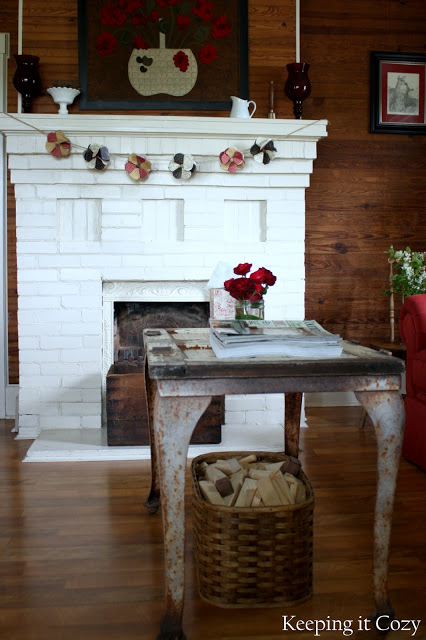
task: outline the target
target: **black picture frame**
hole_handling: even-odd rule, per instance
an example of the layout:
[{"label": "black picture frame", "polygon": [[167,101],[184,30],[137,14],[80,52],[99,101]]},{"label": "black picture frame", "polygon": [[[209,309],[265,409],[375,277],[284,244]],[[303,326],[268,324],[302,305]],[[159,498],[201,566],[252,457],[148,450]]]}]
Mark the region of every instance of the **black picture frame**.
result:
[{"label": "black picture frame", "polygon": [[[227,99],[214,99],[214,87],[220,82],[220,77],[215,78],[216,82],[212,84],[212,97],[204,97],[200,99],[177,99],[172,96],[156,98],[144,97],[131,99],[113,95],[109,98],[100,99],[91,97],[90,87],[91,79],[91,73],[89,67],[89,39],[88,10],[93,11],[93,0],[78,0],[79,62],[79,82],[81,93],[79,100],[79,110],[161,110],[165,111],[174,110],[230,110],[232,105],[230,97],[234,95],[244,99],[249,99],[249,73],[248,50],[248,0],[236,0],[238,15],[238,51],[234,58],[238,63],[237,79],[234,90]],[[197,0],[191,0],[195,6]]]},{"label": "black picture frame", "polygon": [[370,51],[370,133],[393,133],[411,135],[415,134],[425,135],[426,131],[426,54],[376,51]]}]

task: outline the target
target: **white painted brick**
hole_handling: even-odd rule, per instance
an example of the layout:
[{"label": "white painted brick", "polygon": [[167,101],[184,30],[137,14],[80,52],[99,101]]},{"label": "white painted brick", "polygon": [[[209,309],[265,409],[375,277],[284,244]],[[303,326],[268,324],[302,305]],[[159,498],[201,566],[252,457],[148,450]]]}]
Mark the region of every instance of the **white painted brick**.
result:
[{"label": "white painted brick", "polygon": [[60,309],[61,303],[59,296],[40,296],[42,295],[34,296],[25,296],[19,295],[18,302],[19,309]]},{"label": "white painted brick", "polygon": [[81,419],[81,424],[82,428],[100,428],[102,425],[102,419],[100,415],[95,415],[93,416],[83,416]]},{"label": "white painted brick", "polygon": [[138,228],[141,226],[141,217],[142,213],[141,211],[136,214],[120,214],[102,215],[102,226],[104,229],[115,228],[127,227]]},{"label": "white painted brick", "polygon": [[60,413],[60,408],[59,403],[49,402],[50,403],[45,403],[39,402],[37,408],[41,421],[44,416],[58,416]]},{"label": "white painted brick", "polygon": [[31,389],[48,388],[54,390],[59,387],[61,383],[61,379],[54,375],[52,376],[41,376],[38,378],[31,376],[20,376],[20,387]]},{"label": "white painted brick", "polygon": [[79,280],[77,281],[92,280],[98,280],[99,276],[98,271],[94,269],[84,268],[76,268],[74,269],[70,268],[60,268],[60,279],[64,281],[68,280],[72,281]]},{"label": "white painted brick", "polygon": [[[56,185],[55,187],[56,193],[58,198],[77,198],[84,197],[81,192],[83,188],[78,184],[74,185],[70,184],[68,185]],[[36,191],[38,199],[50,199],[52,196],[52,187],[49,185],[41,185],[37,187]]]},{"label": "white painted brick", "polygon": [[41,375],[41,366],[40,364],[32,363],[26,363],[20,362],[19,367],[19,371],[20,375],[29,376],[37,376]]},{"label": "white painted brick", "polygon": [[[118,200],[121,198],[122,192],[122,187],[109,184],[95,185],[94,186],[82,184],[80,188],[80,195],[77,197],[86,198],[97,198],[110,199],[114,198]],[[140,198],[140,192],[139,195],[135,194],[135,198],[136,197]]]},{"label": "white painted brick", "polygon": [[[133,199],[129,200],[121,199],[119,200],[115,199],[111,200],[104,198],[102,200],[102,211],[103,215],[108,214],[140,214],[142,210],[142,204],[141,200],[135,200]],[[146,192],[144,186],[144,197],[146,197]]]},{"label": "white painted brick", "polygon": [[82,377],[77,375],[62,376],[62,387],[65,388],[69,387],[74,388],[82,385],[83,383],[85,388],[99,388],[101,384],[100,376],[94,374],[86,376],[82,379]]},{"label": "white painted brick", "polygon": [[89,295],[98,297],[99,304],[101,303],[102,295],[102,283],[100,279],[96,282],[97,281],[80,282],[80,291],[81,295],[85,295],[85,296]]},{"label": "white painted brick", "polygon": [[[141,229],[137,228],[114,228],[110,229],[102,228],[102,242],[109,242],[113,241],[119,243],[123,243],[132,242],[138,238],[142,238],[141,232],[142,233]],[[123,252],[123,246],[122,249]]]},{"label": "white painted brick", "polygon": [[[54,398],[57,403],[70,402],[82,402],[82,389],[59,389],[55,394]],[[42,390],[41,395],[41,401],[45,402],[51,399],[51,395],[50,391]]]},{"label": "white painted brick", "polygon": [[[18,269],[36,269],[38,266],[38,258],[35,256],[23,256],[21,255],[17,257],[17,261]],[[30,286],[30,293],[34,294],[35,290],[34,288],[35,284],[33,281]],[[19,290],[25,295],[22,290],[22,288]]]},{"label": "white painted brick", "polygon": [[238,395],[226,396],[226,401],[225,405],[227,411],[239,411],[260,410],[265,408],[265,398],[264,394],[257,394],[255,395]]},{"label": "white painted brick", "polygon": [[58,362],[54,363],[43,363],[41,366],[41,376],[60,376],[69,375],[82,376],[82,366],[77,363],[73,364],[69,363]]},{"label": "white painted brick", "polygon": [[80,254],[89,253],[91,254],[96,253],[100,253],[101,249],[100,242],[90,241],[71,241],[69,242],[62,242],[58,243],[60,253],[76,254],[76,255],[80,256]]},{"label": "white painted brick", "polygon": [[59,351],[39,350],[41,349],[34,350],[20,349],[20,353],[19,356],[20,362],[27,363],[34,363],[55,362],[59,360]]},{"label": "white painted brick", "polygon": [[81,421],[79,416],[59,415],[57,416],[44,416],[42,420],[41,425],[43,429],[77,429],[81,427]]},{"label": "white painted brick", "polygon": [[[81,321],[80,323],[74,323],[71,322],[60,325],[60,334],[65,336],[70,335],[81,335],[82,327]],[[102,325],[98,322],[87,322],[87,320],[84,324],[84,331],[85,335],[98,335],[102,329]]]},{"label": "white painted brick", "polygon": [[97,309],[86,309],[82,310],[81,315],[83,323],[98,322],[99,326],[101,326],[102,320],[102,312],[101,308]]},{"label": "white painted brick", "polygon": [[223,241],[224,235],[223,228],[207,227],[208,228],[202,227],[204,228],[185,227],[184,236],[185,240],[190,241],[205,241],[208,236],[211,242],[219,242]]},{"label": "white painted brick", "polygon": [[40,420],[39,415],[33,414],[20,414],[19,417],[19,427],[38,427],[40,424]]},{"label": "white painted brick", "polygon": [[42,349],[81,349],[83,346],[83,338],[75,336],[76,337],[65,337],[61,335],[59,336],[41,336],[40,340],[40,344]]},{"label": "white painted brick", "polygon": [[238,424],[245,423],[246,419],[245,412],[243,411],[226,411],[226,416],[225,421],[227,424],[231,424],[238,423]]},{"label": "white painted brick", "polygon": [[82,403],[62,403],[62,409],[63,415],[72,416],[79,416],[100,415],[101,411],[101,407],[99,402],[94,403],[86,402]]},{"label": "white painted brick", "polygon": [[57,254],[57,242],[41,241],[18,241],[16,246],[18,255],[27,254]]},{"label": "white painted brick", "polygon": [[284,394],[266,394],[265,397],[266,404],[266,408],[272,410],[281,412],[282,418],[283,420],[284,412]]},{"label": "white painted brick", "polygon": [[[122,263],[123,267],[157,267],[162,266],[163,260],[161,255],[143,255],[145,256],[137,255],[126,255],[128,254],[122,256]],[[109,264],[111,264],[109,259]]]},{"label": "white painted brick", "polygon": [[[31,322],[25,324],[20,322],[19,327],[19,337],[29,336],[33,336],[39,333],[40,327],[38,324]],[[48,322],[42,324],[43,335],[61,335],[61,325],[57,323],[46,323]],[[21,318],[21,314],[19,314],[19,318]]]},{"label": "white painted brick", "polygon": [[[60,282],[55,283],[40,283],[38,287],[38,293],[41,295],[45,295],[49,293],[53,295],[77,295],[80,290],[80,284],[76,282],[74,283],[66,282],[68,283]],[[22,293],[22,288],[20,288],[20,292]]]},{"label": "white painted brick", "polygon": [[43,311],[38,310],[36,311],[19,311],[19,324],[42,324],[44,333],[46,331],[46,327],[45,323],[62,323],[60,322],[69,323],[76,323],[81,321],[81,311],[63,310],[57,310]]},{"label": "white painted brick", "polygon": [[40,346],[40,341],[39,337],[30,336],[26,337],[25,336],[23,337],[19,337],[19,348],[22,349],[38,349]]},{"label": "white painted brick", "polygon": [[[280,411],[250,411],[250,421],[260,425],[265,424],[278,424],[283,423],[284,419],[283,413]],[[246,417],[247,421],[248,421],[248,416]]]},{"label": "white painted brick", "polygon": [[63,363],[74,362],[100,362],[101,358],[101,353],[100,349],[83,349],[69,350],[63,349],[61,352],[61,359]]},{"label": "white painted brick", "polygon": [[63,308],[68,309],[79,309],[77,308],[86,309],[98,309],[101,303],[101,299],[95,296],[62,296],[61,300]]},{"label": "white painted brick", "polygon": [[102,337],[99,335],[93,335],[89,336],[84,334],[83,339],[83,348],[96,349],[100,349],[102,346]]},{"label": "white painted brick", "polygon": [[52,214],[45,215],[41,214],[17,214],[16,219],[17,227],[33,228],[35,230],[41,227],[46,228],[50,227],[56,229],[56,215]]},{"label": "white painted brick", "polygon": [[54,255],[40,255],[38,261],[39,259],[39,267],[49,269],[53,268],[66,267],[72,267],[79,266],[80,262],[80,257],[73,256],[67,255],[56,254]]},{"label": "white painted brick", "polygon": [[83,402],[92,403],[98,403],[98,405],[101,401],[101,392],[100,388],[96,389],[82,389],[82,398]]},{"label": "white painted brick", "polygon": [[[17,184],[14,189],[15,193],[16,200],[25,199],[31,199],[35,198],[36,194],[36,189],[34,185],[24,184]],[[51,191],[50,194],[51,197]]]}]

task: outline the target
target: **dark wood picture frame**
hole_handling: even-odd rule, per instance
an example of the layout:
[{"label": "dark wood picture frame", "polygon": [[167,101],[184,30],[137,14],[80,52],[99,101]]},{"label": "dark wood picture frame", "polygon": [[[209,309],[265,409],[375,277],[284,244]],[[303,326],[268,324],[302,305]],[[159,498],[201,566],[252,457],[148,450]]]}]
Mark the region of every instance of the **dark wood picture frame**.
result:
[{"label": "dark wood picture frame", "polygon": [[409,135],[426,133],[426,54],[372,51],[370,55],[370,132],[375,133],[396,133]]},{"label": "dark wood picture frame", "polygon": [[[218,60],[225,59],[238,67],[232,67],[232,76],[229,83],[227,94],[217,98],[218,93],[224,93],[224,87],[221,86],[224,75],[219,73],[214,64],[203,66],[204,82],[202,90],[202,96],[192,97],[189,92],[188,99],[164,94],[149,96],[138,95],[137,91],[131,87],[128,78],[129,90],[133,95],[124,97],[118,86],[118,81],[114,81],[113,66],[115,61],[113,56],[96,56],[94,50],[94,24],[100,25],[100,6],[106,7],[107,1],[101,2],[94,0],[78,0],[79,48],[79,81],[81,92],[79,103],[80,110],[230,110],[232,106],[230,96],[235,95],[245,99],[249,99],[248,56],[248,0],[232,0],[229,11],[237,11],[238,23],[231,42],[226,38],[217,38],[213,43],[218,52]],[[110,84],[107,97],[95,95],[92,87],[94,82],[99,82],[99,72],[96,65],[104,63],[105,82]],[[187,4],[196,7],[196,0],[184,0]],[[127,68],[125,75],[121,70],[118,79],[127,75]],[[210,79],[205,75],[210,72]],[[101,91],[106,92],[102,85]],[[161,3],[155,6],[161,7]],[[204,25],[200,20],[200,26]]]}]

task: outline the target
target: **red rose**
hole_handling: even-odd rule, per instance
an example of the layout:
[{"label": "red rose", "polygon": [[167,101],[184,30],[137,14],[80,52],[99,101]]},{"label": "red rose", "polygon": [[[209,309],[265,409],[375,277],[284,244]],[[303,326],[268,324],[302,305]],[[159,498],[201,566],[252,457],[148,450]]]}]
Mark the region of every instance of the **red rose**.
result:
[{"label": "red rose", "polygon": [[189,59],[187,55],[182,51],[178,51],[173,57],[174,65],[179,68],[181,72],[186,72],[189,66]]},{"label": "red rose", "polygon": [[257,294],[254,287],[254,282],[247,278],[243,277],[227,281],[228,285],[226,289],[233,298],[240,300],[260,299],[261,296],[256,298]]},{"label": "red rose", "polygon": [[250,274],[249,278],[255,282],[260,284],[264,284],[269,286],[273,286],[277,280],[276,276],[273,275],[271,271],[263,267]]},{"label": "red rose", "polygon": [[159,12],[155,10],[154,10],[149,14],[148,19],[148,21],[154,23],[158,21],[160,16]]},{"label": "red rose", "polygon": [[215,60],[217,59],[217,51],[215,47],[209,43],[208,44],[201,48],[200,50],[199,57],[201,61],[205,64],[209,64]]},{"label": "red rose", "polygon": [[142,36],[136,36],[133,41],[132,46],[135,49],[149,49],[149,44],[144,40]]},{"label": "red rose", "polygon": [[118,44],[117,38],[108,32],[103,32],[96,40],[96,47],[100,55],[104,56],[105,55],[109,55],[113,53],[114,49]]},{"label": "red rose", "polygon": [[252,266],[252,264],[248,263],[241,263],[236,267],[233,270],[236,275],[245,276],[250,270]]},{"label": "red rose", "polygon": [[136,15],[132,17],[132,23],[135,25],[140,25],[138,24],[145,25],[148,23],[148,17],[141,14],[136,14]]},{"label": "red rose", "polygon": [[212,28],[211,33],[213,38],[218,39],[216,38],[221,38],[226,36],[230,34],[231,29],[231,25],[228,21],[226,15],[222,15],[212,22]]},{"label": "red rose", "polygon": [[198,17],[204,22],[208,22],[213,16],[213,3],[205,0],[198,0],[197,4],[195,8],[193,8],[193,13]]}]

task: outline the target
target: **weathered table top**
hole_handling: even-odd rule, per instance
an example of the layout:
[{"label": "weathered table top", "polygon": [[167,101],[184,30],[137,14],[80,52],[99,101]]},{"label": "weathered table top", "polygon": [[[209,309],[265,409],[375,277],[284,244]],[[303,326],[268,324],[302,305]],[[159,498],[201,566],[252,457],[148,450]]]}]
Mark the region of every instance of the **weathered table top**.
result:
[{"label": "weathered table top", "polygon": [[377,376],[399,376],[404,370],[404,363],[399,359],[363,346],[344,341],[342,356],[330,358],[306,358],[282,356],[274,356],[247,358],[218,359],[211,348],[209,338],[209,329],[189,328],[187,329],[144,329],[144,339],[148,360],[149,376],[154,379],[211,378],[266,377],[339,376],[370,375]]}]

